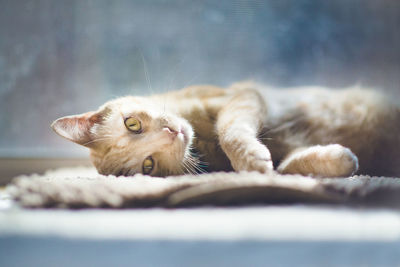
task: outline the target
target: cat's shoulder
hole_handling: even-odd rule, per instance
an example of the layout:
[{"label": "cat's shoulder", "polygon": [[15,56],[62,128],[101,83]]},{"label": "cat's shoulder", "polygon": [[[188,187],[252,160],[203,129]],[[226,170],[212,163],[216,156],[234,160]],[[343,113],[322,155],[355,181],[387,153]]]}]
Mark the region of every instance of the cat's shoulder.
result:
[{"label": "cat's shoulder", "polygon": [[209,98],[215,98],[234,95],[239,92],[250,90],[248,91],[254,90],[258,91],[265,86],[261,86],[261,85],[251,81],[243,81],[234,83],[226,88],[220,87],[213,85],[195,85],[184,88],[180,90],[178,94],[184,97]]},{"label": "cat's shoulder", "polygon": [[208,98],[219,97],[227,95],[227,90],[224,88],[212,85],[194,85],[182,89],[177,92],[178,96],[180,96],[186,98],[200,98],[200,99],[204,98]]}]

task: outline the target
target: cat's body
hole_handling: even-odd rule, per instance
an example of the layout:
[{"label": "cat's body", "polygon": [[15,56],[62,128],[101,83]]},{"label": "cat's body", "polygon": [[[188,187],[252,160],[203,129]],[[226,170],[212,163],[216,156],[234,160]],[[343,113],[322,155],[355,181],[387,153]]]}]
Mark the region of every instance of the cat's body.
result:
[{"label": "cat's body", "polygon": [[[140,172],[160,176],[194,171],[200,169],[211,171],[241,170],[267,172],[272,170],[273,164],[280,173],[297,173],[324,177],[347,176],[356,172],[374,175],[400,175],[400,108],[375,92],[355,88],[337,91],[319,88],[302,88],[278,90],[251,83],[238,83],[227,89],[211,86],[193,86],[177,91],[146,97],[125,97],[111,101],[102,106],[98,111],[59,119],[52,125],[56,132],[68,139],[91,148],[91,158],[98,171],[103,174],[130,175]],[[204,165],[189,151],[190,146],[200,158]]]}]

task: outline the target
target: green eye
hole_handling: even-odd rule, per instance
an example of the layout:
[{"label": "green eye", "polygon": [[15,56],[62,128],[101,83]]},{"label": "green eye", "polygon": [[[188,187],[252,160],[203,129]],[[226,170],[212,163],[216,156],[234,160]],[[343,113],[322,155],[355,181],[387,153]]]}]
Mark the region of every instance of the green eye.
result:
[{"label": "green eye", "polygon": [[153,169],[154,165],[154,162],[151,156],[147,157],[143,162],[143,174],[150,174]]},{"label": "green eye", "polygon": [[132,117],[125,119],[125,122],[124,122],[127,129],[129,130],[137,133],[141,131],[141,125],[140,121]]}]

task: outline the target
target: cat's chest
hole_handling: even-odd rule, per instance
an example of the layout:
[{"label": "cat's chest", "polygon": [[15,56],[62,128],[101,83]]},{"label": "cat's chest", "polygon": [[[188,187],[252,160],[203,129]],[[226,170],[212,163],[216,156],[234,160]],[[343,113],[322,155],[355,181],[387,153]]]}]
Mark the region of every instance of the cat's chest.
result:
[{"label": "cat's chest", "polygon": [[197,151],[199,156],[202,161],[206,162],[208,171],[225,170],[227,171],[232,169],[229,161],[225,154],[219,146],[218,137],[214,129],[215,125],[215,121],[209,117],[202,120],[203,121],[197,120],[191,123],[195,132],[195,137],[193,141],[193,148]]},{"label": "cat's chest", "polygon": [[208,99],[203,101],[199,100],[193,101],[191,104],[191,108],[182,114],[189,122],[193,128],[195,134],[192,145],[193,148],[197,153],[202,161],[208,164],[207,171],[227,171],[232,170],[229,160],[219,145],[218,138],[215,128],[218,111],[220,107],[218,100],[216,103]]},{"label": "cat's chest", "polygon": [[231,171],[232,169],[231,165],[229,160],[218,144],[218,140],[216,136],[214,139],[203,139],[200,137],[198,137],[193,140],[193,149],[201,161],[204,162],[205,167],[204,169],[208,171]]},{"label": "cat's chest", "polygon": [[195,137],[193,141],[193,148],[197,150],[201,160],[206,163],[208,171],[220,171],[224,170],[227,171],[232,170],[229,159],[226,156],[219,145],[218,138],[215,129],[215,119],[212,114],[202,113],[198,113],[197,118],[191,121],[191,123],[195,133]]}]

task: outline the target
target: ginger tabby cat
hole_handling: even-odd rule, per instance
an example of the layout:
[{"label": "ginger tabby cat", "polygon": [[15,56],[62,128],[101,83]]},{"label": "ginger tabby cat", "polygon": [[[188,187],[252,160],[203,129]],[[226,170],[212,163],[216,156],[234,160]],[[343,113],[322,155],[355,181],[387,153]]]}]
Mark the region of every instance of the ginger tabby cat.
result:
[{"label": "ginger tabby cat", "polygon": [[255,171],[267,173],[274,169],[283,174],[299,174],[320,177],[344,177],[357,173],[375,175],[400,176],[400,109],[397,105],[376,92],[355,88],[340,90],[332,90],[314,87],[283,89],[278,90],[249,82],[236,83],[227,89],[206,85],[192,86],[181,90],[145,97],[127,96],[107,102],[96,111],[58,119],[51,126],[59,135],[91,149],[91,161],[101,174],[130,175],[141,173],[153,176],[162,176],[209,171]]}]

